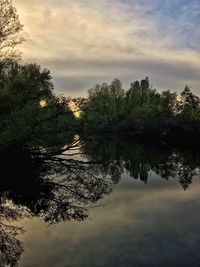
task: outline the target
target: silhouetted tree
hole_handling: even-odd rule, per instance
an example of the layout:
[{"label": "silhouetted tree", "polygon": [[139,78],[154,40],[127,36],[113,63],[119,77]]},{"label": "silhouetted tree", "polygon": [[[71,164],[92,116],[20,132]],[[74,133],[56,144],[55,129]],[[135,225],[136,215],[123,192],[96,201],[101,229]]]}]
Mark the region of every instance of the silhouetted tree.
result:
[{"label": "silhouetted tree", "polygon": [[193,94],[188,86],[186,86],[181,94],[181,102],[179,102],[179,110],[181,111],[183,115],[191,117],[191,118],[195,116],[195,112],[199,110],[200,101],[198,96],[197,98],[197,96]]},{"label": "silhouetted tree", "polygon": [[41,218],[49,224],[53,224],[69,220],[81,221],[87,218],[89,210],[94,206],[96,202],[106,194],[110,193],[112,188],[112,183],[108,180],[99,177],[94,174],[92,165],[97,163],[87,162],[89,161],[74,160],[71,158],[75,149],[79,147],[79,142],[75,142],[55,152],[44,151],[40,155],[30,154],[29,150],[26,151],[20,147],[14,149],[8,148],[8,151],[0,152],[0,168],[2,174],[0,188],[0,266],[17,266],[17,262],[20,258],[23,248],[23,244],[16,238],[18,234],[22,233],[23,229],[13,225],[16,220],[21,219],[25,216],[36,216]]},{"label": "silhouetted tree", "polygon": [[11,0],[1,0],[0,3],[0,59],[1,61],[5,59],[11,58],[16,58],[17,54],[15,50],[13,49],[15,46],[23,41],[23,39],[20,34],[20,31],[21,33],[23,27],[19,20],[19,18],[16,10],[14,6],[13,5]]}]

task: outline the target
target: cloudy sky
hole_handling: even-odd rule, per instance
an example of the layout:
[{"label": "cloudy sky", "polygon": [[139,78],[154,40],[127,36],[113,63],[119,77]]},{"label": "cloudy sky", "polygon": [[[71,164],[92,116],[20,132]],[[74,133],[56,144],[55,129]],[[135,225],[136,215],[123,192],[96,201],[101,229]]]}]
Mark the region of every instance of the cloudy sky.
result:
[{"label": "cloudy sky", "polygon": [[51,70],[56,90],[67,95],[76,96],[85,95],[87,90],[95,84],[105,81],[109,83],[113,78],[120,78],[127,89],[131,81],[149,76],[154,87],[161,89],[182,90],[185,84],[189,84],[195,92],[200,94],[200,0],[42,0],[12,0],[20,15],[20,19],[24,26],[24,36],[26,41],[20,48],[23,52],[23,59],[32,62],[36,62]]}]

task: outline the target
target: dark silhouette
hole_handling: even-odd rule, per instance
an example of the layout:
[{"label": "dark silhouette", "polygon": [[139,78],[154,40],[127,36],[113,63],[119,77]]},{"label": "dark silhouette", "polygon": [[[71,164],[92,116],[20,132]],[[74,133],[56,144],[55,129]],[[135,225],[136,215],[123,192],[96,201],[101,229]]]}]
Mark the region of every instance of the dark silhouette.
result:
[{"label": "dark silhouette", "polygon": [[22,36],[20,34],[23,28],[22,24],[20,23],[19,18],[17,12],[15,8],[10,0],[1,0],[0,3],[0,63],[5,63],[8,59],[10,60],[20,56],[19,55],[14,49],[13,49],[16,45],[21,43],[23,40]]},{"label": "dark silhouette", "polygon": [[[23,250],[23,245],[15,237],[24,230],[7,222],[13,222],[26,216],[36,216],[40,217],[49,224],[53,224],[68,220],[72,220],[81,221],[87,218],[89,209],[94,206],[96,202],[106,194],[110,193],[112,183],[94,175],[90,168],[91,162],[86,162],[64,158],[61,154],[41,154],[40,157],[31,155],[29,151],[22,150],[20,146],[6,150],[0,154],[1,183],[0,190],[0,266],[10,265],[11,266],[17,266],[17,263]],[[63,150],[69,152],[68,148]],[[12,204],[11,208],[8,203]]]}]

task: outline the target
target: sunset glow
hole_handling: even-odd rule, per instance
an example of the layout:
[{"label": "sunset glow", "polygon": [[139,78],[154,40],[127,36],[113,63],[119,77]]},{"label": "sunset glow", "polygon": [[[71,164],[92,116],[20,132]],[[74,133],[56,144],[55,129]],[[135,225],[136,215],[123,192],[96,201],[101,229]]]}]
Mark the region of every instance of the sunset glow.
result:
[{"label": "sunset glow", "polygon": [[47,106],[45,105],[47,105],[45,100],[41,100],[39,103],[40,107],[43,108]]},{"label": "sunset glow", "polygon": [[46,0],[42,1],[20,0],[13,0],[20,15],[20,19],[24,25],[24,36],[26,41],[20,48],[23,52],[23,60],[37,62],[51,70],[57,90],[67,95],[78,96],[83,95],[93,84],[105,81],[109,82],[116,77],[120,78],[126,87],[133,80],[149,76],[156,88],[181,91],[185,84],[189,84],[197,94],[200,83],[200,78],[199,74],[200,64],[199,44],[200,38],[200,28],[196,26],[199,21],[200,0],[158,1],[120,0],[96,0],[79,0],[75,1],[65,0]]}]

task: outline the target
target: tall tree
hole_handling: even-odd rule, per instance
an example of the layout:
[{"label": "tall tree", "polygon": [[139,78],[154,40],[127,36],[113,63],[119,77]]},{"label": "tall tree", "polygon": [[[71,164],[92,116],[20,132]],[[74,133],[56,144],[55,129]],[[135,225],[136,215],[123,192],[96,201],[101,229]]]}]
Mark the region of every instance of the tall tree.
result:
[{"label": "tall tree", "polygon": [[175,93],[171,93],[170,90],[166,90],[168,91],[163,91],[160,98],[160,102],[159,104],[161,112],[165,114],[166,115],[172,115],[174,112],[176,107],[177,99],[177,94]]},{"label": "tall tree", "polygon": [[18,56],[17,52],[13,49],[16,45],[22,43],[23,39],[20,33],[22,31],[23,27],[23,26],[20,22],[18,14],[16,9],[13,5],[11,0],[1,0],[0,3],[0,60],[7,59],[12,59],[17,57]]},{"label": "tall tree", "polygon": [[181,101],[179,105],[179,109],[182,113],[182,114],[186,115],[191,116],[193,117],[194,113],[198,110],[199,110],[200,102],[199,97],[193,94],[188,86],[185,86],[185,87],[181,94]]},{"label": "tall tree", "polygon": [[147,76],[145,79],[141,80],[141,86],[140,84],[142,99],[142,104],[144,104],[149,100],[150,86],[149,79]]},{"label": "tall tree", "polygon": [[131,112],[136,106],[140,106],[142,102],[140,101],[142,100],[141,96],[140,83],[139,81],[136,81],[131,83],[130,88],[126,93],[127,107],[128,112],[132,113]]}]

